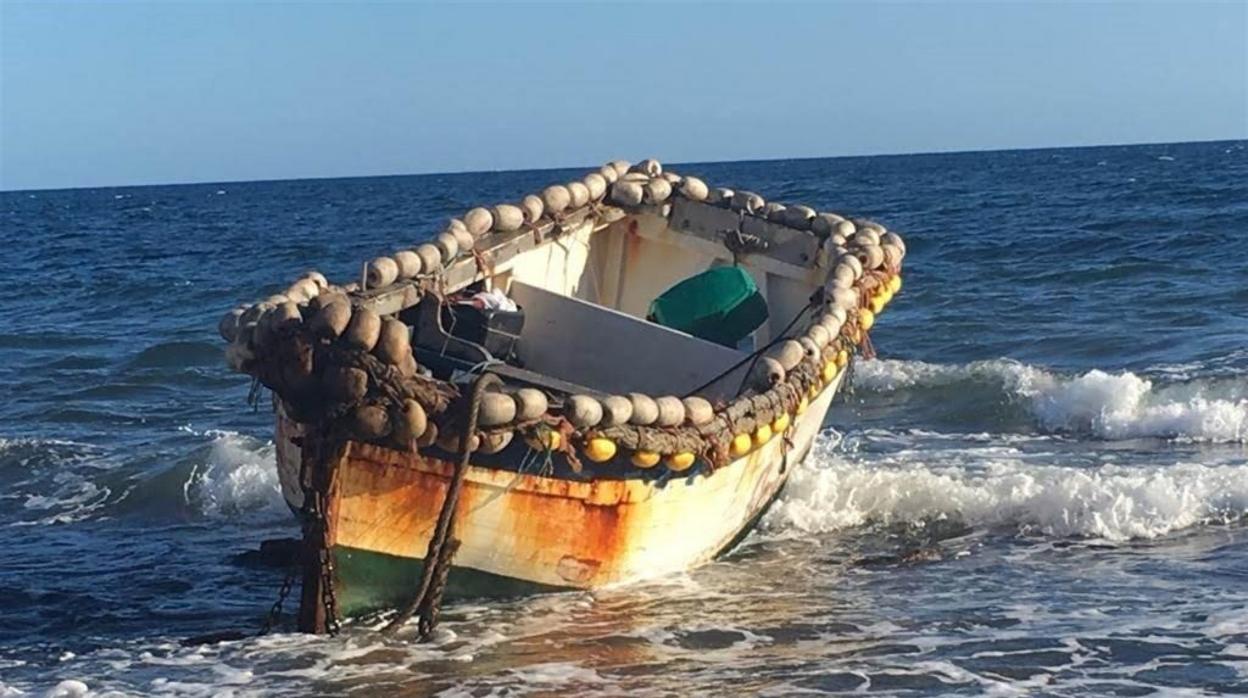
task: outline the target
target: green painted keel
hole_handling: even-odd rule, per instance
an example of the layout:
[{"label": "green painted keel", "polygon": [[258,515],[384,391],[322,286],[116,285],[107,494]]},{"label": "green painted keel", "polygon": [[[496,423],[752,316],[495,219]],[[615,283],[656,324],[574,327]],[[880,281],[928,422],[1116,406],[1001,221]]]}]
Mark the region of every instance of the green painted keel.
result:
[{"label": "green painted keel", "polygon": [[[334,546],[332,550],[335,569],[335,588],[338,611],[344,617],[354,617],[378,611],[398,608],[409,602],[418,589],[424,560],[396,556],[344,546]],[[568,588],[551,586],[503,576],[469,568],[453,567],[448,575],[447,598],[495,597],[507,597],[566,590]]]}]

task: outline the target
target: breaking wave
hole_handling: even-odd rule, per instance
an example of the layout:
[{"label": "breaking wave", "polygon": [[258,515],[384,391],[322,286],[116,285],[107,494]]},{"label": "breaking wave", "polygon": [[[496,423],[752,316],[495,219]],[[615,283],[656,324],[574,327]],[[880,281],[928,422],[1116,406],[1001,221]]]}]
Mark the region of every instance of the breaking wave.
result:
[{"label": "breaking wave", "polygon": [[190,432],[199,444],[170,464],[153,472],[137,473],[114,455],[93,446],[53,440],[0,438],[0,483],[5,485],[0,497],[0,513],[12,518],[12,525],[45,525],[130,515],[178,518],[236,518],[250,515],[287,514],[275,467],[275,448],[273,443],[226,431]]},{"label": "breaking wave", "polygon": [[1158,382],[1131,372],[1109,373],[1097,369],[1072,377],[1006,359],[947,365],[916,361],[876,360],[859,363],[854,374],[854,387],[869,394],[927,390],[976,392],[992,406],[1022,407],[1035,428],[1045,432],[1114,440],[1138,438],[1156,438],[1215,443],[1248,443],[1248,376],[1241,374],[1173,383]]},{"label": "breaking wave", "polygon": [[185,500],[198,513],[212,517],[219,516],[228,517],[257,511],[284,510],[284,501],[282,497],[275,464],[275,448],[273,444],[232,432],[213,431],[204,434],[212,439],[201,462],[193,463],[189,474],[183,486]]},{"label": "breaking wave", "polygon": [[898,458],[858,462],[837,451],[835,440],[825,436],[806,463],[793,473],[784,496],[768,514],[764,527],[771,533],[824,533],[868,525],[922,524],[935,520],[954,520],[979,528],[1012,529],[1020,533],[1064,537],[1084,537],[1115,541],[1154,538],[1196,525],[1233,523],[1248,518],[1248,464],[1211,465],[1188,463],[1164,466],[1119,466],[1079,467],[1030,463],[1002,456],[999,450],[987,451],[985,462],[932,465],[911,460],[923,454],[913,450]]}]

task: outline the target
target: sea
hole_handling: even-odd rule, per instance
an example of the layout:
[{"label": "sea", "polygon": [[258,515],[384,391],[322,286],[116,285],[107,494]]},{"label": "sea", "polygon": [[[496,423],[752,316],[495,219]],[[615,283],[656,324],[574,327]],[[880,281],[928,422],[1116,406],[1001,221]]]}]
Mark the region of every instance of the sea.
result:
[{"label": "sea", "polygon": [[270,295],[311,267],[342,281],[358,277],[361,261],[427,239],[446,217],[582,175],[582,169],[0,192],[0,635],[0,696],[231,696],[806,695],[810,694],[1123,696],[1248,694],[1248,141],[670,165],[670,169],[785,201],[878,220],[908,240],[903,288],[871,332],[879,358],[857,364],[812,453],[756,531],[723,559],[690,572],[605,590],[450,603],[433,643],[417,644],[414,629],[382,638],[378,619],[348,623],[338,637],[309,637],[291,631],[292,598],[277,633],[187,646],[190,637],[222,631],[257,632],[277,595],[284,571],[253,561],[261,541],[299,535],[275,477],[271,413],[248,405],[249,381],[226,369],[216,319],[236,303]]}]

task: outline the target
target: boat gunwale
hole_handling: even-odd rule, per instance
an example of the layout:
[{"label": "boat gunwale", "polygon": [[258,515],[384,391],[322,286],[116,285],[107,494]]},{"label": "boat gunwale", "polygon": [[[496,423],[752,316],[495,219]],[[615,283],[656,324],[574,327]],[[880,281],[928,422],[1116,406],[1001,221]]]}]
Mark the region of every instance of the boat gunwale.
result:
[{"label": "boat gunwale", "polygon": [[[590,505],[611,506],[623,503],[645,501],[657,491],[671,487],[697,487],[700,481],[740,467],[748,467],[763,457],[764,448],[759,448],[716,468],[698,467],[685,474],[670,473],[665,470],[641,470],[627,466],[638,472],[655,474],[642,477],[618,477],[608,476],[572,478],[493,466],[488,463],[470,462],[465,472],[465,479],[476,484],[508,491],[512,490],[571,499],[579,499]],[[451,461],[419,452],[403,451],[384,445],[348,439],[341,453],[341,459],[383,467],[399,468],[429,474],[450,481],[456,467]],[[845,374],[841,373],[820,393],[831,392],[831,400],[841,388]],[[295,424],[294,420],[279,409],[277,419]],[[799,462],[807,456],[808,446],[799,458],[784,456],[788,461]],[[608,463],[595,465],[591,473],[610,467]],[[819,418],[821,423],[826,416],[826,408]]]}]

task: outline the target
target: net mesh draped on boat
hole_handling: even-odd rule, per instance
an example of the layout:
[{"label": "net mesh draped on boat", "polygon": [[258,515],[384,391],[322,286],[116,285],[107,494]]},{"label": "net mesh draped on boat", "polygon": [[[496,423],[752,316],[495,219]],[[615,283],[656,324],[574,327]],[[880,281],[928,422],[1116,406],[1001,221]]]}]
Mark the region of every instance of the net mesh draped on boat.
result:
[{"label": "net mesh draped on boat", "polygon": [[[706,475],[789,433],[807,404],[840,381],[854,354],[872,352],[868,333],[878,315],[900,289],[904,241],[878,224],[796,206],[769,206],[755,193],[709,188],[700,179],[664,172],[655,160],[631,166],[618,160],[587,176],[580,186],[555,185],[515,206],[472,209],[429,242],[368,263],[362,282],[332,285],[318,272],[307,273],[284,293],[232,310],[219,323],[230,364],[273,391],[283,412],[313,438],[303,457],[317,459],[331,481],[333,464],[316,454],[342,453],[343,443],[366,442],[397,451],[465,461],[518,448],[520,468],[538,451],[549,471],[552,460],[583,480],[664,466],[661,471],[680,475],[701,462]],[[515,383],[504,375],[502,383],[472,397],[461,382],[437,379],[416,362],[409,322],[416,310],[442,303],[448,291],[494,275],[502,255],[562,242],[562,238],[644,215],[670,219],[675,206],[733,209],[736,231],[718,240],[735,261],[748,266],[752,256],[776,252],[768,245],[741,245],[745,227],[782,233],[812,252],[802,268],[825,278],[803,311],[754,354],[737,392],[683,395],[605,395]],[[651,308],[655,321],[731,346],[755,328],[768,311],[748,274],[737,266],[715,267],[662,295]],[[430,586],[436,586],[439,559],[448,562],[455,545],[449,533],[431,552]],[[333,580],[320,565],[303,580],[333,598]],[[424,617],[422,631],[436,622],[436,592],[416,608]],[[322,617],[305,628],[321,631],[336,619]],[[443,511],[454,512],[454,498],[447,498]],[[315,599],[304,607],[326,607]]]},{"label": "net mesh draped on boat", "polygon": [[[792,409],[801,397],[830,384],[842,368],[837,359],[871,348],[867,334],[879,312],[900,288],[900,265],[906,249],[900,237],[873,222],[849,219],[800,206],[766,207],[755,193],[711,189],[696,178],[673,175],[653,160],[630,166],[617,160],[593,173],[608,185],[588,187],[592,198],[574,206],[580,197],[564,197],[558,185],[526,201],[520,226],[553,243],[578,224],[647,213],[670,215],[670,198],[733,208],[741,221],[764,220],[804,232],[819,242],[819,255],[809,264],[827,274],[822,301],[805,323],[767,349],[735,397],[697,402],[701,397],[572,395],[503,385],[503,395],[488,400],[484,425],[474,437],[484,454],[504,450],[519,436],[527,444],[549,450],[553,433],[560,435],[555,450],[590,455],[589,442],[608,438],[625,451],[639,450],[668,455],[692,454],[713,469],[730,462],[733,438]],[[458,437],[455,415],[463,410],[464,393],[457,384],[428,377],[413,360],[409,329],[396,311],[441,299],[451,274],[467,263],[472,279],[493,273],[488,239],[526,233],[511,231],[515,211],[496,207],[474,209],[434,239],[407,254],[372,261],[364,280],[382,287],[334,286],[314,271],[298,281],[286,293],[232,311],[221,321],[231,363],[275,391],[294,420],[319,426],[337,438],[362,440],[409,451],[438,446],[453,454]],[[725,344],[734,344],[764,317],[766,305],[748,273],[736,266],[714,267],[669,289],[650,307],[655,321]],[[388,293],[404,298],[390,313],[378,314],[376,299]],[[656,399],[662,408],[653,420],[644,415]],[[545,209],[533,215],[538,197]]]}]

